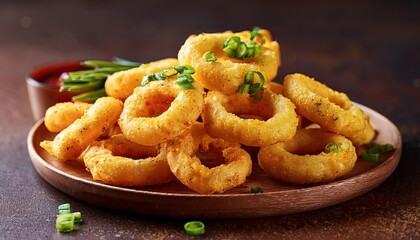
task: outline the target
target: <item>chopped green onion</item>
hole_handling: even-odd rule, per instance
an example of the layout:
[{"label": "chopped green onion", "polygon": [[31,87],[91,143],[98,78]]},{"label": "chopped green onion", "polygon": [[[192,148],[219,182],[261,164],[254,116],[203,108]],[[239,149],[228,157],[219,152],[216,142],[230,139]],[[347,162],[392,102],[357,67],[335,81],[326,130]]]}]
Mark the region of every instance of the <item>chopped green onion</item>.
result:
[{"label": "chopped green onion", "polygon": [[348,150],[350,148],[350,144],[345,142],[341,142],[343,143],[340,143],[339,148],[344,150]]},{"label": "chopped green onion", "polygon": [[199,236],[204,235],[205,231],[205,226],[203,222],[199,221],[192,221],[184,224],[184,229],[188,235],[193,236]]},{"label": "chopped green onion", "polygon": [[72,212],[68,209],[69,210],[59,210],[59,214],[66,213],[70,213]]},{"label": "chopped green onion", "polygon": [[371,153],[363,152],[362,155],[362,159],[367,161],[370,162],[379,162],[379,155],[381,154],[377,153]]},{"label": "chopped green onion", "polygon": [[56,228],[58,232],[69,232],[73,230],[74,228],[74,215],[71,213],[60,213],[62,214],[58,214],[56,220]]},{"label": "chopped green onion", "polygon": [[394,150],[394,149],[393,145],[386,143],[388,144],[383,144],[371,143],[366,145],[366,149],[365,150],[362,154],[362,159],[367,161],[370,162],[379,162],[380,158],[380,154],[388,152]]},{"label": "chopped green onion", "polygon": [[250,191],[252,192],[250,193],[263,193],[263,189],[259,186],[253,186],[255,187],[251,187]]},{"label": "chopped green onion", "polygon": [[225,41],[223,47],[223,49],[228,48],[234,50],[236,50],[242,42],[238,36],[234,36],[232,37],[231,37],[226,40]]},{"label": "chopped green onion", "polygon": [[241,41],[240,37],[236,36],[234,36],[229,38],[224,42],[223,47],[223,51],[231,58],[242,60],[246,58],[251,58],[257,56],[261,54],[260,46],[259,44],[254,42],[254,43],[247,44],[247,43]]},{"label": "chopped green onion", "polygon": [[165,69],[163,71],[153,74],[146,75],[142,80],[141,85],[142,87],[146,86],[149,82],[160,80],[164,80],[168,77],[170,77],[178,74],[178,79],[175,81],[182,90],[191,89],[195,89],[191,82],[194,82],[194,78],[190,75],[195,73],[195,69],[192,67],[188,65],[184,65],[182,66],[177,66]]},{"label": "chopped green onion", "polygon": [[71,210],[70,205],[70,203],[64,203],[66,204],[62,204],[58,206],[58,209],[59,211],[66,210],[70,211]]},{"label": "chopped green onion", "polygon": [[187,74],[189,75],[181,75],[176,81],[176,82],[182,90],[190,89],[194,89],[194,85],[193,87],[192,83],[194,80],[191,75]]},{"label": "chopped green onion", "polygon": [[69,232],[73,230],[74,228],[74,224],[77,223],[81,223],[82,219],[81,212],[71,212],[70,204],[69,203],[65,203],[58,206],[58,209],[59,213],[56,217],[56,228],[58,232]]},{"label": "chopped green onion", "polygon": [[382,144],[373,143],[366,145],[366,152],[369,153],[384,153],[390,151],[391,151],[395,148],[390,144]]},{"label": "chopped green onion", "polygon": [[[265,79],[262,73],[257,71],[252,70],[245,74],[244,80],[244,84],[240,85],[238,88],[237,92],[240,94],[250,94],[250,96],[257,100],[261,100],[263,95]],[[258,83],[254,83],[254,75],[257,74],[260,80]]]},{"label": "chopped green onion", "polygon": [[240,94],[247,94],[249,92],[250,84],[242,84],[244,85],[240,85],[238,88],[237,93]]},{"label": "chopped green onion", "polygon": [[213,62],[217,61],[217,57],[216,57],[215,53],[214,53],[211,51],[207,51],[203,56],[206,61],[209,62]]},{"label": "chopped green onion", "polygon": [[252,31],[249,33],[251,34],[250,39],[253,40],[255,39],[253,38],[260,37],[262,39],[262,43],[265,43],[266,40],[264,35],[259,32],[261,29],[258,27],[254,27]]},{"label": "chopped green onion", "polygon": [[236,50],[237,54],[236,52],[236,57],[239,59],[244,59],[247,55],[248,49],[246,44],[242,42],[241,42]]},{"label": "chopped green onion", "polygon": [[188,65],[185,65],[181,66],[177,66],[173,68],[180,74],[193,74],[195,73],[195,69],[192,67]]},{"label": "chopped green onion", "polygon": [[152,81],[153,81],[157,80],[154,74],[149,74],[145,76],[144,76],[142,80],[141,85],[143,87]]},{"label": "chopped green onion", "polygon": [[82,219],[81,212],[74,212],[72,213],[73,215],[75,224],[76,223],[81,223],[82,221]]},{"label": "chopped green onion", "polygon": [[328,153],[332,152],[337,153],[339,152],[339,148],[338,144],[334,142],[332,142],[328,143],[325,147],[324,151],[322,152],[327,153]]},{"label": "chopped green onion", "polygon": [[168,77],[166,76],[164,71],[160,71],[162,72],[159,72],[155,74],[155,78],[158,80],[164,80]]},{"label": "chopped green onion", "polygon": [[176,75],[178,72],[175,68],[170,68],[166,69],[162,71],[166,77],[168,77]]}]

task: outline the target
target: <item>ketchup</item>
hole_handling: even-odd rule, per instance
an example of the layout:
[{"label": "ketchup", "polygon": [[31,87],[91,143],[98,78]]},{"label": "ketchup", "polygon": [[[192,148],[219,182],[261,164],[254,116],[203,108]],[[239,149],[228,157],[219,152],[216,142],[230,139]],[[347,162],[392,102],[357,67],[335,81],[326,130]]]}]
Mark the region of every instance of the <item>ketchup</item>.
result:
[{"label": "ketchup", "polygon": [[42,66],[38,68],[31,74],[31,78],[35,80],[36,81],[50,85],[60,87],[61,85],[60,78],[62,74],[66,74],[68,72],[83,70],[90,69],[80,65],[80,61],[73,61],[71,62],[57,63],[57,64]]}]

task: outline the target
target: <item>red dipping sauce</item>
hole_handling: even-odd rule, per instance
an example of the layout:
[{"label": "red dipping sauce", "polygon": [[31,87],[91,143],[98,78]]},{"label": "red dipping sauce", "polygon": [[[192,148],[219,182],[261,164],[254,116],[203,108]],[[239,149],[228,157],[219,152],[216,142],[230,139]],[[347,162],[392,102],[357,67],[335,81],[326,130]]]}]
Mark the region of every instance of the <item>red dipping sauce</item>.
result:
[{"label": "red dipping sauce", "polygon": [[26,77],[27,87],[29,99],[33,116],[36,121],[43,118],[47,109],[59,102],[69,102],[73,96],[79,94],[79,92],[65,92],[67,91],[60,92],[59,89],[61,85],[59,80],[62,73],[89,69],[80,65],[80,61],[70,61],[68,62],[61,62],[48,64],[37,67]]}]

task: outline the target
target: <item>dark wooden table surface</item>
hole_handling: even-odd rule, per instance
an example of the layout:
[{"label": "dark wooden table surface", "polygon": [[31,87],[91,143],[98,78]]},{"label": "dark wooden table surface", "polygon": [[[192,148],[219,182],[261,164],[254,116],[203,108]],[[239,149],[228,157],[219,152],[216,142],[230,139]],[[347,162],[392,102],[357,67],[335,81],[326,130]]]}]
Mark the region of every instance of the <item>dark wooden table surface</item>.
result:
[{"label": "dark wooden table surface", "polygon": [[[266,218],[234,220],[206,220],[206,238],[217,239],[420,239],[420,150],[420,4],[416,1],[403,1],[399,3],[366,1],[350,5],[338,4],[333,1],[317,4],[306,1],[295,3],[278,3],[274,1],[214,1],[210,4],[199,4],[192,1],[149,1],[145,3],[138,1],[2,1],[0,3],[0,211],[0,239],[171,239],[186,238],[183,228],[184,219],[161,218],[116,212],[86,203],[63,193],[49,185],[38,175],[30,161],[26,144],[27,135],[34,122],[30,110],[24,77],[38,64],[71,59],[108,59],[115,56],[146,62],[167,57],[176,57],[178,49],[189,35],[204,32],[218,32],[230,29],[236,31],[250,29],[255,26],[269,29],[281,45],[282,63],[278,77],[279,82],[287,73],[300,72],[314,77],[335,89],[347,93],[352,100],[374,109],[394,122],[401,132],[404,145],[400,164],[392,175],[377,188],[361,196],[338,205],[309,212]],[[82,212],[85,222],[78,231],[68,234],[58,234],[55,229],[56,206],[64,202],[70,202],[74,208]]]}]

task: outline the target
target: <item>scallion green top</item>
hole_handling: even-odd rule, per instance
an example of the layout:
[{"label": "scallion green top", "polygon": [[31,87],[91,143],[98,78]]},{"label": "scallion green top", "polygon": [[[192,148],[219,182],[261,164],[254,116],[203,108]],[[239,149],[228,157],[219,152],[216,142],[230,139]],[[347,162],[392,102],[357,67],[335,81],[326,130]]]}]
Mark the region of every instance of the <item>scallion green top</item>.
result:
[{"label": "scallion green top", "polygon": [[113,58],[113,61],[93,60],[87,60],[80,62],[81,66],[92,68],[93,69],[69,72],[62,75],[60,79],[61,83],[60,91],[81,92],[81,93],[73,97],[72,101],[79,100],[77,101],[93,102],[97,99],[106,95],[104,87],[105,82],[108,76],[114,73],[121,71],[127,70],[141,65],[141,63],[131,61],[120,58]]}]

